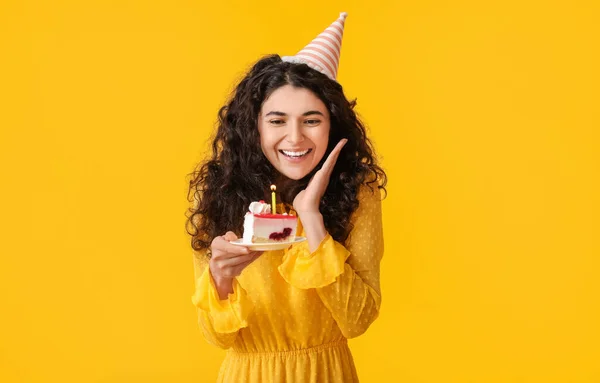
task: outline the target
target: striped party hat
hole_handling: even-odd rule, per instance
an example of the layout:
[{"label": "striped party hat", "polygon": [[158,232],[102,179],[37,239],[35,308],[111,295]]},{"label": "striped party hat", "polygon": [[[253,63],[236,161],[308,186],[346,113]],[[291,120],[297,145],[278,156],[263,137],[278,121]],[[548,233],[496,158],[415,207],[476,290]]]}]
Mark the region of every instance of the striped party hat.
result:
[{"label": "striped party hat", "polygon": [[336,80],[339,63],[340,54],[345,20],[347,16],[347,12],[342,12],[337,20],[335,21],[312,41],[294,56],[286,56],[282,57],[283,61],[306,64],[312,68],[326,75],[331,79]]}]

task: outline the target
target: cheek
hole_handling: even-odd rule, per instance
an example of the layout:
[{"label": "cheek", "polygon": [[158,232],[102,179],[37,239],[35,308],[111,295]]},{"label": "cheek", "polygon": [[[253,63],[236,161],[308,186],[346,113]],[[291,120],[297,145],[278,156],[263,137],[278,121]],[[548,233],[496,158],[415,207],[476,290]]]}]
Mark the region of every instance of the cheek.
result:
[{"label": "cheek", "polygon": [[266,136],[268,137],[261,138],[261,145],[264,152],[271,152],[275,151],[275,148],[276,140],[274,140],[270,137]]},{"label": "cheek", "polygon": [[270,129],[263,129],[259,128],[260,142],[262,147],[264,151],[274,150],[274,147],[277,143],[279,139],[278,135],[274,132],[269,130]]},{"label": "cheek", "polygon": [[264,154],[266,155],[271,148],[272,150],[272,145],[269,138],[270,138],[268,134],[265,134],[264,130],[263,130],[259,128],[259,132],[260,142],[261,148]]},{"label": "cheek", "polygon": [[320,153],[325,153],[326,150],[328,146],[329,140],[329,129],[325,129],[321,131],[320,131],[318,135],[319,136],[316,136],[314,141],[317,147],[317,151]]}]

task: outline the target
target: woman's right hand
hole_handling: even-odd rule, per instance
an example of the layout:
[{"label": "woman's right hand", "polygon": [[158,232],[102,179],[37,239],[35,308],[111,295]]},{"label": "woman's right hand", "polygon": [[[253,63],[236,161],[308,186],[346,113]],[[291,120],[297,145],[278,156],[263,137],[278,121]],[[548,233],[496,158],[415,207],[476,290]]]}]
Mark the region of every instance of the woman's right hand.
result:
[{"label": "woman's right hand", "polygon": [[227,299],[228,295],[233,292],[233,279],[241,274],[244,269],[263,253],[260,251],[250,251],[247,247],[235,245],[228,243],[239,238],[233,232],[229,231],[225,235],[214,238],[211,244],[211,249],[212,255],[209,264],[209,268],[219,294],[220,299]]}]

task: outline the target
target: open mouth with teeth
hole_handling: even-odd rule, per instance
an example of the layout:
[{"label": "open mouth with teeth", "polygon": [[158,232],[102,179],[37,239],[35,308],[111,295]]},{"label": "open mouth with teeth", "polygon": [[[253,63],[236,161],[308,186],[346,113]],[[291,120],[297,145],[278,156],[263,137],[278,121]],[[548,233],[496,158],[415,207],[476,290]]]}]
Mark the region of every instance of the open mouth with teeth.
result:
[{"label": "open mouth with teeth", "polygon": [[309,154],[312,150],[313,149],[306,149],[308,150],[299,151],[295,151],[279,150],[280,153],[287,157],[292,158],[300,158],[305,156]]}]

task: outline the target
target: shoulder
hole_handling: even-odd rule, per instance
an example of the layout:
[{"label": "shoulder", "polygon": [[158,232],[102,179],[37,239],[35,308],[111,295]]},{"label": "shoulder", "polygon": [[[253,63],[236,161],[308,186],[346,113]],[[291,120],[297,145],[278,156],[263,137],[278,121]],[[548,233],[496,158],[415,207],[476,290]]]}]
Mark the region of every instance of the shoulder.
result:
[{"label": "shoulder", "polygon": [[362,184],[359,189],[357,194],[358,206],[356,210],[353,215],[355,220],[365,215],[371,216],[381,214],[381,208],[382,194],[381,190],[376,182],[369,184]]},{"label": "shoulder", "polygon": [[355,210],[351,219],[352,228],[346,242],[349,250],[354,253],[365,253],[365,249],[372,249],[367,251],[368,254],[372,250],[378,253],[374,249],[381,249],[381,245],[383,240],[382,197],[382,193],[376,182],[369,185],[363,183],[358,193],[358,208]]},{"label": "shoulder", "polygon": [[377,181],[369,184],[364,183],[360,186],[357,194],[357,198],[360,204],[367,203],[365,204],[380,203],[382,199],[382,193],[379,187]]}]

